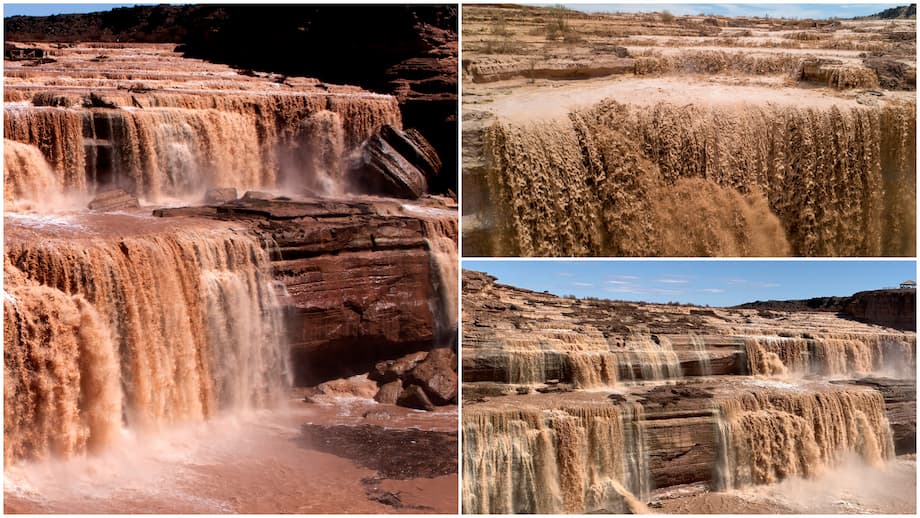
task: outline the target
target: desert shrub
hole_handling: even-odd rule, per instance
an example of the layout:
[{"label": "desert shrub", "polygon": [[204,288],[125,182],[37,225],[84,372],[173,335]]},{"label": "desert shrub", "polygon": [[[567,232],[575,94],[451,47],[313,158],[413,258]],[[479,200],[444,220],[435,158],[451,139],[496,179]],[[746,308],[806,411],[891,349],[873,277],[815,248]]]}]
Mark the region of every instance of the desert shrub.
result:
[{"label": "desert shrub", "polygon": [[827,34],[816,33],[816,32],[801,31],[799,32],[794,32],[783,35],[784,38],[789,39],[800,41],[815,41],[829,38]]},{"label": "desert shrub", "polygon": [[662,21],[666,23],[670,23],[675,19],[674,15],[667,10],[663,10],[660,15],[661,22]]},{"label": "desert shrub", "polygon": [[565,20],[561,15],[547,23],[545,28],[546,40],[556,40],[564,37],[569,30],[569,27]]}]

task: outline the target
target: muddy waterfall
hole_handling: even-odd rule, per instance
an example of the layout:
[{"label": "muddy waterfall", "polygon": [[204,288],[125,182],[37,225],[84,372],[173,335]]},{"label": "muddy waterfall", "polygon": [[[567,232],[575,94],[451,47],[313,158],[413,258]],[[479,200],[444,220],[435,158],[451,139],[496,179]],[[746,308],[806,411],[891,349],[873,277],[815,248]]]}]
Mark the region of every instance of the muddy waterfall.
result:
[{"label": "muddy waterfall", "polygon": [[[753,309],[723,309],[559,297],[498,284],[492,276],[464,270],[463,439],[464,511],[478,513],[638,513],[665,508],[676,495],[715,492],[729,496],[795,478],[811,480],[853,463],[883,471],[898,455],[915,452],[914,433],[916,335],[912,332],[864,324],[831,312],[761,313]],[[865,292],[860,299],[884,300],[885,292]],[[898,311],[913,312],[913,305],[904,306]]]}]

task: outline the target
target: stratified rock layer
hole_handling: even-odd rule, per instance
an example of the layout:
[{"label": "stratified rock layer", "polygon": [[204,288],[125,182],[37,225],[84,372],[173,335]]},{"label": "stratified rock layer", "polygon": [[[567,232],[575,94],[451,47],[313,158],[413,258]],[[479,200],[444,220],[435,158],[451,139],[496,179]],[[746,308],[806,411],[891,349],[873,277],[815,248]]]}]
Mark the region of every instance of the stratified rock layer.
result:
[{"label": "stratified rock layer", "polygon": [[269,252],[274,278],[285,286],[284,305],[293,357],[295,384],[314,385],[327,380],[368,372],[377,362],[439,345],[437,332],[442,318],[439,261],[430,244],[438,239],[456,243],[457,230],[455,205],[443,198],[427,198],[413,206],[391,200],[371,199],[364,201],[326,201],[243,200],[201,208],[156,210],[158,216],[199,216],[227,220],[245,221],[260,237]]},{"label": "stratified rock layer", "polygon": [[532,512],[543,513],[638,512],[664,488],[701,483],[716,491],[777,482],[790,476],[811,477],[855,454],[871,465],[881,465],[895,455],[915,450],[915,334],[858,322],[828,311],[703,308],[562,297],[502,285],[486,274],[463,271],[464,512],[489,513]]}]

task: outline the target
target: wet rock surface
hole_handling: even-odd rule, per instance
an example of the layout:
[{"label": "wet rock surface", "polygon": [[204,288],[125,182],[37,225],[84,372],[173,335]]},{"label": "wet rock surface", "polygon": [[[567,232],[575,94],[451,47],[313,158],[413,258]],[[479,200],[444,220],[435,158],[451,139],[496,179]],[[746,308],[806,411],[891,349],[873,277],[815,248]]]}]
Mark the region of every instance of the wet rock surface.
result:
[{"label": "wet rock surface", "polygon": [[393,429],[372,425],[325,425],[308,423],[301,427],[301,442],[304,447],[321,451],[350,459],[359,465],[377,471],[382,478],[405,479],[440,476],[457,472],[457,433],[428,431],[416,429]]},{"label": "wet rock surface", "polygon": [[[650,304],[556,296],[501,284],[493,277],[479,272],[463,271],[463,411],[464,460],[477,467],[465,480],[464,511],[489,512],[626,512],[640,508],[614,495],[599,501],[565,489],[602,477],[618,480],[634,498],[655,508],[669,508],[669,497],[697,484],[716,495],[735,495],[740,488],[813,478],[810,465],[832,472],[840,466],[838,456],[856,454],[869,463],[888,466],[896,455],[915,450],[915,334],[859,322],[842,313],[843,303],[859,296],[750,304],[735,308],[706,308],[677,304]],[[527,476],[502,479],[485,475],[505,463],[526,462],[534,463]],[[551,484],[560,484],[561,491],[540,498]],[[508,494],[509,499],[491,500],[479,495]],[[862,450],[851,445],[865,442],[879,447]]]},{"label": "wet rock surface", "polygon": [[330,380],[368,372],[377,362],[397,359],[407,354],[430,350],[437,345],[435,333],[438,306],[428,302],[439,299],[432,282],[434,271],[427,241],[432,232],[445,232],[448,238],[457,239],[456,203],[444,197],[423,198],[407,209],[402,201],[377,199],[346,201],[324,200],[242,200],[201,208],[158,209],[154,214],[163,217],[198,217],[239,222],[253,229],[269,246],[274,278],[285,286],[285,319],[293,355],[295,385],[311,386]]},{"label": "wet rock surface", "polygon": [[88,208],[94,211],[106,212],[137,208],[139,207],[139,201],[137,197],[123,190],[116,189],[97,194],[95,198],[89,203]]}]

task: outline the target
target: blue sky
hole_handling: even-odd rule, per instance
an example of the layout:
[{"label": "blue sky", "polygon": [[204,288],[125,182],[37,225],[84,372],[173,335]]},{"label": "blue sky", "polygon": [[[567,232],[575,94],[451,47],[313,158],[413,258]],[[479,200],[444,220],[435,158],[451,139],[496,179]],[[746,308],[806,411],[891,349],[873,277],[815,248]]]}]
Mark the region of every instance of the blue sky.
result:
[{"label": "blue sky", "polygon": [[859,291],[897,286],[903,280],[916,278],[916,267],[914,261],[729,261],[637,261],[627,260],[605,261],[499,261],[463,260],[463,268],[485,272],[498,277],[500,283],[561,295],[592,296],[617,300],[660,302],[672,301],[724,307],[757,300],[782,299],[799,299],[823,296],[847,296]]},{"label": "blue sky", "polygon": [[796,4],[792,3],[748,4],[728,4],[718,3],[696,4],[687,3],[659,4],[636,3],[632,4],[587,4],[581,3],[565,4],[567,7],[586,12],[659,12],[666,10],[676,15],[693,15],[702,13],[729,16],[762,16],[794,18],[824,18],[835,17],[848,18],[873,14],[888,8],[909,3],[909,1],[899,3],[853,4]]},{"label": "blue sky", "polygon": [[40,16],[46,16],[55,14],[78,13],[84,13],[106,11],[119,7],[132,7],[136,5],[157,5],[152,1],[151,3],[120,4],[73,4],[51,3],[5,3],[3,7],[4,17],[19,15]]}]

